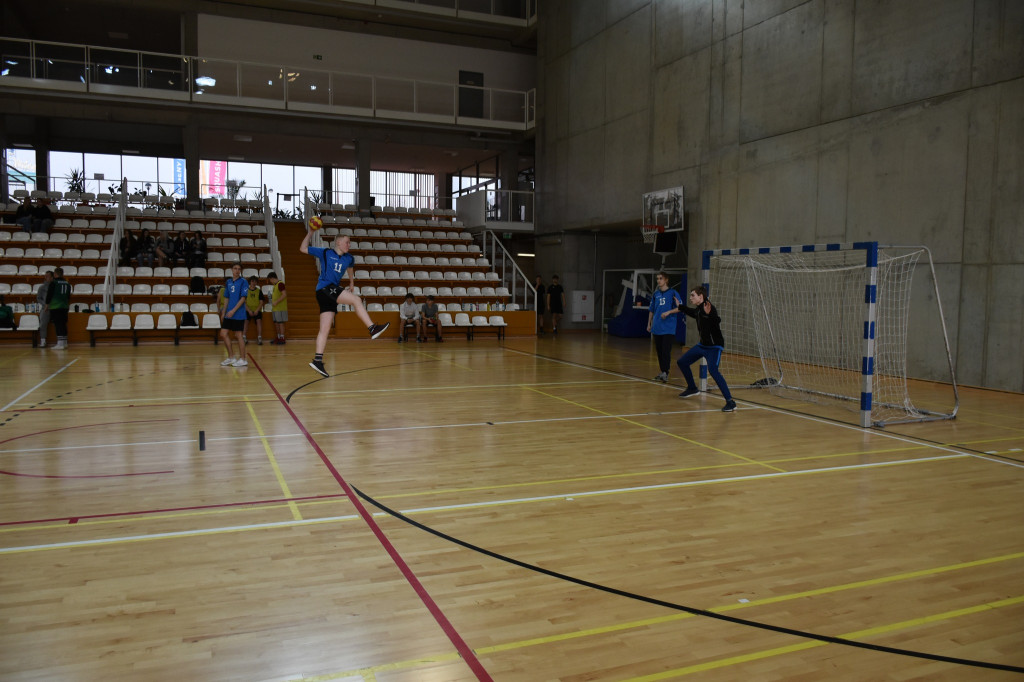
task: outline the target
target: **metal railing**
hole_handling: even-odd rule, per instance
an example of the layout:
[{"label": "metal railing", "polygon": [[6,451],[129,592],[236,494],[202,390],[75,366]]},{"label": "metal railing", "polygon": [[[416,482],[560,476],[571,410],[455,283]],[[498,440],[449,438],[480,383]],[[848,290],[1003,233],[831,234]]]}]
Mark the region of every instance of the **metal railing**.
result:
[{"label": "metal railing", "polygon": [[521,91],[294,67],[290,66],[157,53],[0,37],[0,87],[17,87],[170,100],[195,103],[224,104],[316,113],[522,130],[535,127],[535,90]]},{"label": "metal railing", "polygon": [[[508,288],[510,293],[510,303],[518,305],[522,308],[526,309],[532,293],[533,310],[537,310],[537,293],[536,289],[494,232],[485,229],[482,233],[482,251],[489,259],[492,269],[499,274],[502,285]],[[522,295],[520,299],[520,279],[522,283]]]}]

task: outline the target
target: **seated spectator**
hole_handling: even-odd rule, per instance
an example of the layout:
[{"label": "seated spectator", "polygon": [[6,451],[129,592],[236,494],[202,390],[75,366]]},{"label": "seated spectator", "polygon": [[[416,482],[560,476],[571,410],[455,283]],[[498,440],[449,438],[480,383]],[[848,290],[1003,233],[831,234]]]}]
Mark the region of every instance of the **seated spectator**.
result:
[{"label": "seated spectator", "polygon": [[175,252],[182,263],[187,264],[189,260],[189,250],[190,244],[188,236],[184,231],[178,233],[178,234],[174,241],[175,245]]},{"label": "seated spectator", "polygon": [[130,266],[132,260],[136,257],[138,248],[138,240],[130,231],[125,230],[124,234],[121,239],[119,245],[119,266]]},{"label": "seated spectator", "polygon": [[5,303],[4,296],[0,294],[0,328],[7,329],[16,329],[14,313],[12,308]]},{"label": "seated spectator", "polygon": [[38,199],[36,206],[32,207],[28,198],[26,198],[23,204],[18,207],[15,216],[15,223],[21,226],[24,231],[31,232],[48,232],[54,223],[52,214],[44,199]]},{"label": "seated spectator", "polygon": [[14,223],[20,226],[24,232],[31,232],[32,228],[32,207],[30,198],[25,197],[22,204],[19,205],[14,216]]},{"label": "seated spectator", "polygon": [[138,241],[136,255],[136,260],[137,266],[144,266],[153,267],[156,248],[156,243],[153,237],[149,233],[149,229],[143,229]]},{"label": "seated spectator", "polygon": [[180,256],[177,251],[175,239],[167,232],[162,232],[156,243],[155,252],[161,267],[174,267],[176,266]]},{"label": "seated spectator", "polygon": [[443,337],[442,326],[439,321],[438,316],[439,309],[436,303],[433,295],[428,295],[426,302],[422,305],[421,312],[421,328],[424,339],[426,339],[427,326],[433,326],[435,333],[435,338],[437,342],[443,342]]},{"label": "seated spectator", "polygon": [[192,238],[189,241],[189,245],[187,253],[186,262],[187,267],[205,267],[207,255],[207,243],[200,232],[195,231]]},{"label": "seated spectator", "polygon": [[408,326],[412,326],[415,330],[417,342],[422,342],[421,334],[420,321],[421,316],[419,306],[416,305],[414,295],[409,293],[400,307],[400,327],[399,342],[407,341],[406,330]]}]

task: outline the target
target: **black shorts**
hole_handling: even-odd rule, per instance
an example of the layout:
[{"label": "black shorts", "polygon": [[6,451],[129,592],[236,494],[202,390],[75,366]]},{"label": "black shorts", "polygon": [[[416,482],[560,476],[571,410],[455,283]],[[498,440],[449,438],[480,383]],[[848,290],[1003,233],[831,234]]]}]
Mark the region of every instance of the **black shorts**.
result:
[{"label": "black shorts", "polygon": [[252,312],[247,310],[246,315],[247,313],[247,319],[251,321],[258,320],[262,319],[262,311]]},{"label": "black shorts", "polygon": [[424,324],[432,326],[436,327],[440,325],[437,318],[423,318]]},{"label": "black shorts", "polygon": [[316,291],[316,298],[320,308],[320,312],[324,313],[328,312],[333,313],[337,313],[337,300],[343,290],[340,286],[334,284],[330,284]]},{"label": "black shorts", "polygon": [[222,319],[221,327],[222,329],[235,332],[243,332],[245,320],[240,320],[228,318]]},{"label": "black shorts", "polygon": [[562,306],[560,302],[551,304],[550,311],[553,314],[564,314]]}]

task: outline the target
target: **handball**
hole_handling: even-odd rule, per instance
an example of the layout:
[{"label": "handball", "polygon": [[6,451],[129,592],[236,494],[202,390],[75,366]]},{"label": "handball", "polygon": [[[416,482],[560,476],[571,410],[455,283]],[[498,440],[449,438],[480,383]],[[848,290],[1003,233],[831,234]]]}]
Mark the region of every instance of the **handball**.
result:
[{"label": "handball", "polygon": [[322,219],[318,216],[313,215],[309,220],[308,224],[311,230],[315,231],[320,229],[323,225]]}]

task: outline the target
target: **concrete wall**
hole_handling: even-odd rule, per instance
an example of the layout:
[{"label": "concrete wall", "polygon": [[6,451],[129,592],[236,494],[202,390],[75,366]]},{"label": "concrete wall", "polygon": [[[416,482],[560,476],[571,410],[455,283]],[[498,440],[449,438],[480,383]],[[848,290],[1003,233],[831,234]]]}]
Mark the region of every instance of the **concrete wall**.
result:
[{"label": "concrete wall", "polygon": [[[538,231],[605,230],[638,221],[641,193],[681,184],[687,191],[691,280],[697,274],[699,253],[704,248],[864,240],[931,247],[961,383],[1024,391],[1024,102],[1024,3],[1014,0],[690,0],[618,1],[541,3],[538,57]],[[914,334],[910,373],[923,378],[942,377],[945,353],[932,334]],[[564,247],[558,256],[575,263],[575,256]],[[928,291],[914,294],[927,303]]]}]

